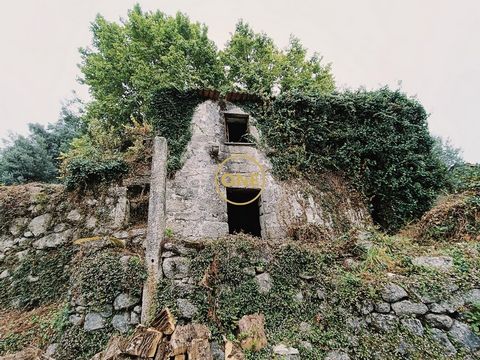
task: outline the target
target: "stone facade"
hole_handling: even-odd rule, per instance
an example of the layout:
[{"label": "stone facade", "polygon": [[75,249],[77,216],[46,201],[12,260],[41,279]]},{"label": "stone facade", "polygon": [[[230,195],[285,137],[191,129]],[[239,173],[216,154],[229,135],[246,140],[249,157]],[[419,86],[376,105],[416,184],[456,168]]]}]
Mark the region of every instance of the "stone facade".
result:
[{"label": "stone facade", "polygon": [[[305,192],[305,184],[300,181],[281,182],[272,177],[272,166],[264,151],[255,145],[226,144],[226,134],[224,113],[247,114],[244,110],[228,102],[225,109],[221,109],[219,102],[207,101],[197,107],[192,120],[192,138],[187,148],[183,167],[167,182],[167,229],[171,229],[174,235],[183,239],[217,238],[229,233],[227,213],[227,204],[215,190],[215,174],[219,165],[226,159],[235,154],[249,155],[260,163],[266,174],[266,184],[260,198],[260,222],[262,238],[282,239],[287,233],[290,224],[300,220],[330,228],[334,226],[332,216],[327,209],[322,208],[319,201],[310,193]],[[351,223],[361,226],[369,221],[369,216],[365,208],[349,202],[348,194],[344,200],[346,208],[343,212]],[[244,162],[239,166],[229,161],[232,172],[247,174],[254,170],[255,166],[249,166]],[[259,141],[255,118],[249,116],[249,135]]]}]

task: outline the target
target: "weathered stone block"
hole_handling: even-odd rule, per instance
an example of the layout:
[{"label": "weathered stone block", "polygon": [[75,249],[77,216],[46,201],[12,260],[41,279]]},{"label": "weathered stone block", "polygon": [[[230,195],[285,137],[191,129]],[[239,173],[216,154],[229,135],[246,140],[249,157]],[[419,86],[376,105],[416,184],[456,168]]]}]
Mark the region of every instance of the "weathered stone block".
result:
[{"label": "weathered stone block", "polygon": [[124,293],[122,293],[117,296],[114,301],[114,309],[116,310],[127,309],[137,304],[140,300],[139,298],[131,296],[131,295]]},{"label": "weathered stone block", "polygon": [[52,219],[52,215],[48,213],[44,214],[36,217],[29,223],[28,228],[34,235],[35,236],[39,236],[45,233],[49,226]]},{"label": "weathered stone block", "polygon": [[422,315],[428,312],[428,308],[425,304],[421,303],[416,303],[406,300],[395,303],[393,305],[392,303],[392,308],[395,313],[399,316],[406,315]]},{"label": "weathered stone block", "polygon": [[433,327],[445,330],[449,330],[453,324],[453,319],[446,315],[432,314],[428,314],[424,317],[428,324],[429,324]]},{"label": "weathered stone block", "polygon": [[163,267],[163,272],[166,278],[173,279],[181,279],[186,277],[189,275],[190,259],[183,257],[170,257],[172,258],[167,258],[163,260],[162,269]]},{"label": "weathered stone block", "polygon": [[449,337],[457,344],[471,351],[476,351],[480,349],[480,340],[479,336],[474,333],[469,327],[469,326],[458,321],[454,321],[454,323],[448,332]]},{"label": "weathered stone block", "polygon": [[388,283],[383,289],[381,293],[383,300],[389,302],[389,303],[396,302],[403,299],[408,297],[408,295],[406,291],[401,287],[396,284],[392,283]]},{"label": "weathered stone block", "polygon": [[54,248],[66,243],[70,239],[72,234],[72,230],[67,230],[60,233],[53,233],[45,236],[33,242],[33,247],[40,250],[48,248]]},{"label": "weathered stone block", "polygon": [[255,279],[259,289],[260,294],[261,293],[267,293],[270,291],[273,286],[273,280],[269,274],[270,273],[263,273],[261,274],[256,276]]},{"label": "weathered stone block", "polygon": [[92,331],[104,328],[106,325],[106,320],[99,313],[91,312],[92,313],[88,313],[85,317],[84,326],[84,330],[87,331]]}]

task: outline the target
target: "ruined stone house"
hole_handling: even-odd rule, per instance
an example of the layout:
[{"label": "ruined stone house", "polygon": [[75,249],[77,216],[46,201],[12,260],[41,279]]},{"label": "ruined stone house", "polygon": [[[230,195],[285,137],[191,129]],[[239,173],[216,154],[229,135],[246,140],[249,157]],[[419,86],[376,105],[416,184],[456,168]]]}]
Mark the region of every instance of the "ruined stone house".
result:
[{"label": "ruined stone house", "polygon": [[[216,238],[233,233],[242,232],[267,239],[279,240],[285,237],[291,225],[297,223],[309,223],[333,230],[335,220],[331,210],[325,209],[322,203],[322,192],[299,180],[286,182],[277,180],[272,173],[272,166],[260,141],[261,137],[257,128],[255,118],[234,103],[208,99],[197,107],[192,119],[192,136],[185,153],[183,167],[170,178],[166,180],[165,207],[165,225],[167,232],[179,239],[189,239]],[[354,225],[362,225],[369,217],[364,207],[353,203],[346,193],[340,200],[344,220]],[[221,180],[222,173],[233,174],[241,179],[235,183],[231,178],[229,184],[223,184]],[[154,155],[153,166],[166,166],[158,163],[167,159]],[[254,184],[247,181],[252,174],[259,174]],[[247,205],[236,205],[233,203],[245,203],[256,198]],[[159,217],[150,213],[151,217]]]}]

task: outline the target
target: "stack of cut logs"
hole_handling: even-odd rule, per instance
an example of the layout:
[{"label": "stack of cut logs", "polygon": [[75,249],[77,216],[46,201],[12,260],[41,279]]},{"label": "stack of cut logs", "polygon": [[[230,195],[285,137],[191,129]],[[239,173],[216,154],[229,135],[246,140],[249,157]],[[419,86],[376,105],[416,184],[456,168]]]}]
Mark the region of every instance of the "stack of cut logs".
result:
[{"label": "stack of cut logs", "polygon": [[[163,309],[148,328],[140,324],[129,338],[113,337],[107,345],[107,349],[95,355],[91,360],[110,360],[135,359],[174,360],[213,360],[209,339],[211,334],[207,326],[194,323],[176,326],[176,321],[168,309]],[[266,346],[267,342],[264,330],[264,317],[260,314],[244,316],[239,322],[239,328],[243,339],[240,345],[225,339],[225,359],[232,360],[242,360],[246,359],[241,349],[257,351]]]}]

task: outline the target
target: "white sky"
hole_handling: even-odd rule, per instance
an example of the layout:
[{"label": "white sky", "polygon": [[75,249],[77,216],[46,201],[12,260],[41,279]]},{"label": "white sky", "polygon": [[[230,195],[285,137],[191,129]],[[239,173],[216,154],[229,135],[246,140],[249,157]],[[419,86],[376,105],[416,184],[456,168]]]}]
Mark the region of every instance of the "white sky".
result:
[{"label": "white sky", "polygon": [[[332,64],[337,86],[354,88],[364,86],[370,89],[386,85],[396,88],[401,80],[401,90],[419,99],[431,115],[429,122],[431,132],[452,140],[454,145],[463,148],[466,161],[480,162],[479,88],[480,84],[480,2],[476,0],[328,0],[274,0],[180,0],[139,1],[144,10],[159,9],[169,14],[179,11],[187,13],[192,19],[208,24],[210,37],[222,48],[239,18],[243,18],[257,31],[266,31],[281,47],[286,46],[290,34],[296,35],[310,51],[318,51]],[[118,0],[35,0],[25,1],[2,1],[2,14],[0,24],[0,137],[6,137],[10,131],[26,134],[27,122],[52,123],[58,118],[61,100],[71,97],[71,91],[76,90],[81,97],[87,98],[87,90],[77,83],[79,55],[78,48],[91,43],[89,24],[98,12],[110,20],[118,20],[138,1]]]}]

